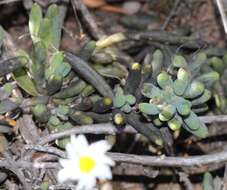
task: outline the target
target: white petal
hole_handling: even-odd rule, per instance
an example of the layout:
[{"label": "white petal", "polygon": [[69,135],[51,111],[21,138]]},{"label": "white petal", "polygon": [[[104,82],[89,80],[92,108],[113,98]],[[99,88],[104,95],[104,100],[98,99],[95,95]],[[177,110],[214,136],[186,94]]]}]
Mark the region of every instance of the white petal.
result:
[{"label": "white petal", "polygon": [[83,151],[87,150],[88,146],[89,146],[87,141],[84,135],[80,135],[77,137],[74,136],[76,135],[71,135],[71,142],[66,145],[66,149],[68,157],[74,159],[78,158],[83,152]]},{"label": "white petal", "polygon": [[84,135],[80,135],[76,137],[73,135],[71,137],[71,142],[74,148],[80,150],[78,151],[82,150],[82,151],[88,148],[89,145],[88,144],[86,137]]},{"label": "white petal", "polygon": [[73,159],[77,157],[78,157],[78,153],[76,152],[75,148],[72,143],[68,143],[66,146],[66,149],[68,158]]},{"label": "white petal", "polygon": [[100,163],[112,166],[116,165],[115,164],[115,163],[111,158],[106,155],[102,155],[104,156],[100,157],[99,162]]},{"label": "white petal", "polygon": [[61,166],[65,168],[66,167],[68,167],[70,163],[69,160],[65,159],[59,159],[59,162]]},{"label": "white petal", "polygon": [[60,163],[63,167],[62,171],[63,170],[68,174],[64,174],[67,175],[68,179],[75,180],[77,180],[79,178],[80,174],[78,169],[78,165],[77,162],[73,161],[75,160],[70,160],[60,159],[59,161]]},{"label": "white petal", "polygon": [[105,153],[106,151],[110,150],[112,146],[105,140],[100,140],[102,141],[98,141],[93,143],[89,146],[89,150],[93,152],[93,151],[101,153]]},{"label": "white petal", "polygon": [[83,190],[81,189],[86,190],[90,190],[94,189],[95,185],[96,185],[96,181],[95,177],[91,176],[89,176],[81,178],[78,182],[77,188],[75,189],[79,190]]},{"label": "white petal", "polygon": [[103,180],[108,179],[112,179],[112,173],[110,167],[109,167],[105,165],[98,165],[94,170],[93,172],[95,176],[99,179]]},{"label": "white petal", "polygon": [[68,171],[64,169],[61,169],[58,173],[57,177],[59,182],[62,183],[70,179],[70,177]]}]

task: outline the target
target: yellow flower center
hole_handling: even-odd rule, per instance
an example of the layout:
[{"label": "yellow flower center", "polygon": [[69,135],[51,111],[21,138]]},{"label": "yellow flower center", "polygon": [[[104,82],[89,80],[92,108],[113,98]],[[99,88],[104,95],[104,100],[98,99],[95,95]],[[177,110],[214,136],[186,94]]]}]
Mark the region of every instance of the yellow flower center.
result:
[{"label": "yellow flower center", "polygon": [[94,167],[95,166],[95,162],[91,157],[87,156],[82,156],[81,158],[80,156],[79,163],[80,172],[84,173],[88,173],[91,172],[91,171]]}]

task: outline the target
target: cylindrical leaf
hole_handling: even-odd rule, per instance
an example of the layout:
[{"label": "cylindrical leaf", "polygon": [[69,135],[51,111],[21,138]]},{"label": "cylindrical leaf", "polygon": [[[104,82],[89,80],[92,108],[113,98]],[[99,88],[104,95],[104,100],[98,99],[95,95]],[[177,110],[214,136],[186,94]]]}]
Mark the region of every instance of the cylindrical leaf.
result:
[{"label": "cylindrical leaf", "polygon": [[148,115],[156,115],[160,112],[159,111],[156,105],[148,103],[140,103],[139,106],[139,110],[143,113],[147,114]]},{"label": "cylindrical leaf", "polygon": [[173,86],[173,82],[170,75],[169,75],[165,72],[160,73],[157,77],[157,81],[159,86],[163,89],[166,87],[171,87]]}]

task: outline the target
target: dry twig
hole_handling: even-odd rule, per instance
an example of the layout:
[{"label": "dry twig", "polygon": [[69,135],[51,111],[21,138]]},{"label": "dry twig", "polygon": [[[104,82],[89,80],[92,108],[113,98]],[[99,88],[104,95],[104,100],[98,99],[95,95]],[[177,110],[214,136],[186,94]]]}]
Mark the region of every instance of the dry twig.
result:
[{"label": "dry twig", "polygon": [[[76,127],[59,132],[48,135],[41,138],[40,139],[38,143],[40,145],[44,145],[59,138],[60,138],[71,135],[72,134],[115,134],[119,132],[117,128],[111,123],[100,123],[102,124],[87,125],[80,127]],[[220,115],[216,116],[203,116],[199,118],[203,121],[203,122],[207,124],[215,123],[223,123],[227,122],[227,115]],[[124,128],[124,133],[136,133],[136,130],[131,127],[130,125],[126,125],[125,130]]]}]

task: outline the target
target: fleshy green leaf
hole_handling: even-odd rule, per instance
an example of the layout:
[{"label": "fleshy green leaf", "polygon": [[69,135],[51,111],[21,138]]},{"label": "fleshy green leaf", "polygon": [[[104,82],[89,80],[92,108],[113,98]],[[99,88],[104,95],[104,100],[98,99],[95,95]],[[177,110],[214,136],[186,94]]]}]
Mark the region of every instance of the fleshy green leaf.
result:
[{"label": "fleshy green leaf", "polygon": [[189,84],[189,82],[188,81],[180,80],[176,79],[174,82],[173,86],[174,92],[176,95],[181,96],[183,95],[185,91]]},{"label": "fleshy green leaf", "polygon": [[192,61],[193,61],[190,65],[190,69],[192,73],[193,74],[195,75],[200,69],[202,65],[206,63],[207,59],[207,55],[205,53],[201,52],[199,53],[194,57]]},{"label": "fleshy green leaf", "polygon": [[[161,109],[161,113],[158,115],[161,115],[161,118],[159,117],[162,121],[168,121],[169,120],[175,115],[176,111],[176,107],[174,105],[168,104],[170,105],[165,106]],[[166,119],[162,120],[163,116],[165,118]]]},{"label": "fleshy green leaf", "polygon": [[47,58],[47,50],[44,43],[42,42],[38,42],[34,44],[34,46],[32,54],[33,61],[40,64],[44,64],[44,63]]},{"label": "fleshy green leaf", "polygon": [[76,122],[77,124],[82,125],[88,125],[93,123],[94,122],[93,119],[84,112],[80,111],[76,111],[70,114],[70,118]]},{"label": "fleshy green leaf", "polygon": [[168,125],[171,130],[175,131],[180,129],[182,125],[183,122],[181,117],[180,116],[176,114],[175,117],[168,121]]},{"label": "fleshy green leaf", "polygon": [[188,67],[186,59],[182,56],[180,55],[174,55],[172,62],[172,65],[177,68],[187,68]]},{"label": "fleshy green leaf", "polygon": [[165,72],[161,72],[157,77],[157,81],[159,86],[163,89],[168,86],[168,87],[172,87],[173,86],[173,82],[170,75],[169,75]]},{"label": "fleshy green leaf", "polygon": [[213,57],[209,60],[211,61],[209,62],[213,69],[219,73],[223,73],[224,69],[225,71],[225,66],[222,59],[221,59],[217,57]]},{"label": "fleshy green leaf", "polygon": [[170,120],[170,119],[165,117],[164,115],[160,113],[159,116],[160,121],[165,122]]},{"label": "fleshy green leaf", "polygon": [[64,56],[63,52],[57,51],[59,52],[55,52],[51,58],[49,67],[47,68],[46,72],[45,77],[48,78],[52,75],[59,75],[63,77],[64,77],[70,72],[71,68],[71,67],[67,62],[63,62]]},{"label": "fleshy green leaf", "polygon": [[20,49],[16,51],[16,56],[17,54],[18,58],[22,65],[25,65],[29,62],[30,58],[29,54],[25,51],[21,49]]},{"label": "fleshy green leaf", "polygon": [[177,110],[180,115],[185,116],[189,115],[191,111],[191,106],[188,102],[184,101],[186,102],[179,103],[177,106]]},{"label": "fleshy green leaf", "polygon": [[162,69],[164,56],[162,52],[160,52],[162,51],[158,49],[154,51],[153,55],[153,59],[151,63],[152,67],[152,75],[155,79],[159,73],[160,73]]},{"label": "fleshy green leaf", "polygon": [[46,18],[44,18],[41,25],[40,26],[39,34],[38,35],[40,39],[45,45],[48,50],[49,48],[51,43],[52,37],[52,33],[51,35],[52,29],[51,23],[52,24],[50,20]]},{"label": "fleshy green leaf", "polygon": [[113,102],[114,106],[114,107],[119,108],[123,106],[124,104],[125,106],[126,100],[126,99],[124,95],[120,95],[115,97]]},{"label": "fleshy green leaf", "polygon": [[53,45],[54,49],[58,49],[60,44],[61,36],[61,31],[60,20],[59,9],[57,5],[55,4],[51,4],[53,5],[49,6],[46,17],[47,18],[49,19],[51,23],[51,26],[50,43],[52,47]]},{"label": "fleshy green leaf", "polygon": [[[197,122],[199,123],[196,124],[198,128],[198,126],[200,127],[195,130],[191,129],[192,127],[192,125],[189,121],[189,125],[185,124],[187,125],[183,125],[184,128],[194,135],[200,138],[206,138],[208,135],[208,130],[205,124],[197,118],[194,122],[194,123]],[[190,124],[190,128],[189,126]]]},{"label": "fleshy green leaf", "polygon": [[139,106],[139,110],[143,113],[147,114],[148,115],[156,115],[160,112],[159,111],[156,105],[148,103],[140,103]]},{"label": "fleshy green leaf", "polygon": [[59,106],[56,111],[57,111],[57,114],[62,115],[67,115],[65,114],[69,113],[69,106],[63,105],[59,105]]},{"label": "fleshy green leaf", "polygon": [[48,124],[52,126],[56,126],[60,124],[60,119],[59,121],[58,117],[54,116],[51,116],[48,121]]},{"label": "fleshy green leaf", "polygon": [[162,91],[157,87],[150,83],[145,83],[143,86],[142,93],[145,97],[149,98],[160,97],[162,93]]},{"label": "fleshy green leaf", "polygon": [[33,4],[29,17],[29,29],[31,37],[34,43],[38,42],[39,40],[39,36],[38,36],[40,28],[42,21],[42,11],[39,5],[37,4]]},{"label": "fleshy green leaf", "polygon": [[200,120],[197,115],[192,112],[191,112],[189,116],[188,117],[184,119],[184,121],[188,127],[192,130],[196,130],[200,128],[201,126],[201,124],[203,124]]},{"label": "fleshy green leaf", "polygon": [[179,80],[183,80],[188,82],[190,78],[189,79],[189,75],[188,71],[184,70],[186,69],[180,68],[177,73],[177,77]]},{"label": "fleshy green leaf", "polygon": [[126,98],[126,102],[130,104],[130,105],[134,105],[136,102],[136,98],[132,95],[126,95],[125,98]]},{"label": "fleshy green leaf", "polygon": [[203,94],[203,93],[205,89],[205,87],[203,83],[197,81],[193,81],[189,86],[186,91],[184,95],[185,98],[189,98],[192,99],[197,97]]},{"label": "fleshy green leaf", "polygon": [[213,83],[217,81],[219,78],[219,73],[215,71],[212,71],[208,73],[202,75],[195,80],[197,80],[205,84],[205,86],[209,87],[213,85]]},{"label": "fleshy green leaf", "polygon": [[120,108],[121,110],[122,111],[126,113],[130,113],[132,109],[130,106],[131,105],[126,104]]},{"label": "fleshy green leaf", "polygon": [[206,88],[202,96],[196,99],[191,102],[193,106],[199,105],[207,102],[211,97],[211,92],[208,90]]},{"label": "fleshy green leaf", "polygon": [[29,94],[33,96],[38,96],[39,94],[35,87],[34,83],[32,81],[29,77],[24,69],[19,69],[13,72],[13,77],[14,79],[21,88]]},{"label": "fleshy green leaf", "polygon": [[184,122],[186,125],[186,129],[190,132],[196,136],[201,138],[205,138],[208,134],[208,131],[206,126],[198,117],[195,113],[191,112],[191,113],[185,120],[184,118]]},{"label": "fleshy green leaf", "polygon": [[51,75],[47,82],[47,89],[48,95],[52,95],[56,92],[61,89],[63,79],[61,75]]},{"label": "fleshy green leaf", "polygon": [[65,88],[61,89],[62,90],[53,95],[53,97],[63,99],[61,98],[65,99],[68,98],[73,97],[81,93],[86,86],[86,84],[83,80],[80,80],[76,81],[72,83]]}]

